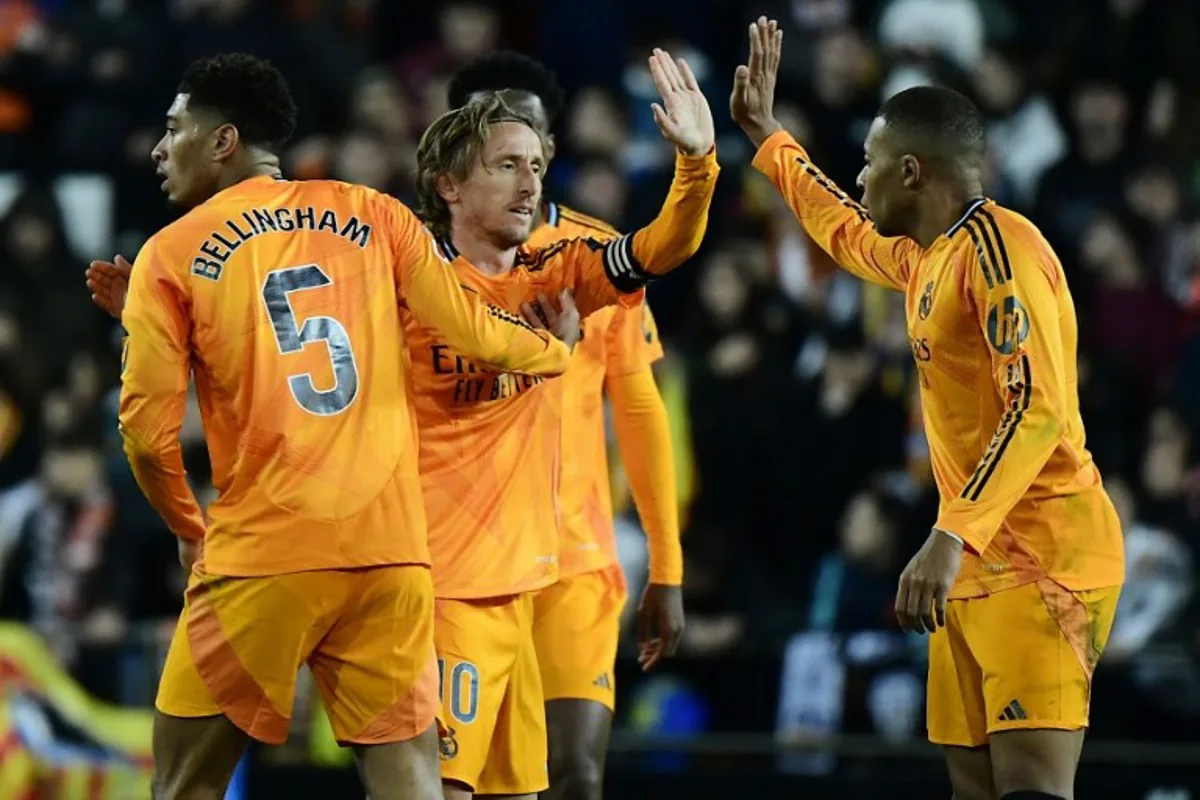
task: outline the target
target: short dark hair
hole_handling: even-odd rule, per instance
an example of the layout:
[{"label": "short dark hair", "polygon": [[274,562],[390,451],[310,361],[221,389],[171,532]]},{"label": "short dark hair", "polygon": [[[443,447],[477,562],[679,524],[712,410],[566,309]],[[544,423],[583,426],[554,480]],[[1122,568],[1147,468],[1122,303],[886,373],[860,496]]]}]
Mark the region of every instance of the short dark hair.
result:
[{"label": "short dark hair", "polygon": [[919,86],[899,92],[884,102],[878,113],[888,128],[896,131],[903,139],[928,150],[928,154],[948,158],[983,161],[986,151],[986,136],[983,116],[974,103],[961,93],[945,87]]},{"label": "short dark hair", "polygon": [[498,51],[471,61],[453,74],[448,87],[448,99],[450,108],[457,108],[465,105],[471,95],[481,91],[500,91],[508,89],[528,92],[537,96],[541,101],[549,122],[553,123],[562,110],[565,102],[565,92],[559,84],[553,71],[538,61],[522,54],[510,51]]},{"label": "short dark hair", "polygon": [[189,95],[189,107],[209,109],[237,128],[242,139],[248,145],[265,148],[278,153],[295,132],[297,109],[286,80],[275,67],[265,60],[244,53],[230,53],[196,60],[187,66],[177,92]]}]

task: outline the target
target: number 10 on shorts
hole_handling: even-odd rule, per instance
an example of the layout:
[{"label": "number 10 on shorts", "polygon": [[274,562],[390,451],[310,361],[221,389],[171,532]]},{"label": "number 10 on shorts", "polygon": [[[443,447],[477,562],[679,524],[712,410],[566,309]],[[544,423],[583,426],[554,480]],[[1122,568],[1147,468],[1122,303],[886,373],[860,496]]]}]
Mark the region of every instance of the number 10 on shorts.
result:
[{"label": "number 10 on shorts", "polygon": [[472,662],[462,661],[454,663],[448,675],[446,669],[446,659],[438,657],[439,683],[439,694],[443,708],[448,708],[450,716],[461,724],[471,724],[477,716],[479,700],[479,673],[477,668]]}]

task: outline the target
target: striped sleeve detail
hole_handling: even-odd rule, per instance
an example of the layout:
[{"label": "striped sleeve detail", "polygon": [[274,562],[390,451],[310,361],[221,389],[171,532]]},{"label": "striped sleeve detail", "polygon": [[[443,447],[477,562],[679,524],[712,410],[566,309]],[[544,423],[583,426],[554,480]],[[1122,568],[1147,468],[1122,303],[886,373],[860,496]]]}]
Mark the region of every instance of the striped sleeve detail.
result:
[{"label": "striped sleeve detail", "polygon": [[803,158],[797,157],[796,161],[801,167],[814,181],[818,185],[845,207],[854,212],[862,222],[869,221],[869,216],[865,209],[825,176],[816,166]]},{"label": "striped sleeve detail", "polygon": [[1006,367],[1006,384],[1011,400],[993,438],[970,479],[960,494],[960,498],[974,502],[978,500],[1006,451],[1030,405],[1032,390],[1032,378],[1028,356],[1023,354],[1019,359]]},{"label": "striped sleeve detail", "polygon": [[536,329],[519,316],[491,304],[487,304],[486,307],[489,315],[504,322],[529,330],[545,338],[545,332],[541,330]]},{"label": "striped sleeve detail", "polygon": [[[1005,244],[994,216],[988,209],[981,207],[978,213],[986,222],[991,234],[991,240],[995,243],[1003,270],[1003,277],[1006,282],[1012,280],[1013,274]],[[984,227],[981,221],[980,228]]]},{"label": "striped sleeve detail", "polygon": [[962,227],[967,231],[974,244],[979,263],[989,290],[1002,285],[1012,280],[1012,270],[1005,245],[994,217],[986,208],[981,207],[965,220]]},{"label": "striped sleeve detail", "polygon": [[636,258],[633,249],[633,234],[626,234],[605,243],[588,240],[590,246],[602,248],[603,262],[606,275],[615,288],[624,293],[633,293],[644,287],[654,276],[644,270]]}]

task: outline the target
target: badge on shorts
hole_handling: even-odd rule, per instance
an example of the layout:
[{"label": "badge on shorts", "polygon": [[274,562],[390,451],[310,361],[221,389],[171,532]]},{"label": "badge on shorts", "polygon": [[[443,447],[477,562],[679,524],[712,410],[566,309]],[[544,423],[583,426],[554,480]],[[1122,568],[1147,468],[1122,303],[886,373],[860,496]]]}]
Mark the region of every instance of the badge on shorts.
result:
[{"label": "badge on shorts", "polygon": [[459,747],[455,735],[455,729],[447,727],[445,734],[439,737],[439,750],[441,758],[446,760],[453,759],[457,755]]}]

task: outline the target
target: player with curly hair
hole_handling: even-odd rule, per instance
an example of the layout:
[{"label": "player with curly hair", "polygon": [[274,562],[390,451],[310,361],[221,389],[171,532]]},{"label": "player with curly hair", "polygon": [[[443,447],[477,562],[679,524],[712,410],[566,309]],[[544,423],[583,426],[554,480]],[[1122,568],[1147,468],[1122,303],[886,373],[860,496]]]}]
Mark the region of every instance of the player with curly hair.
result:
[{"label": "player with curly hair", "polygon": [[[330,181],[284,181],[277,154],[293,132],[296,110],[283,77],[265,61],[237,53],[197,61],[187,69],[152,157],[170,202],[191,210],[146,241],[129,276],[127,303],[115,265],[92,265],[88,279],[99,304],[122,319],[126,332],[119,420],[126,452],[141,489],[180,541],[181,560],[191,571],[184,608],[163,669],[153,726],[156,798],[220,798],[249,739],[280,744],[287,736],[298,667],[309,664],[339,742],[354,748],[363,782],[373,800],[441,798],[437,738],[438,674],[433,635],[434,594],[405,364],[400,306],[455,347],[495,369],[549,376],[564,371],[568,347],[463,290],[414,214],[401,203],[368,188]],[[204,518],[184,472],[179,439],[190,377],[195,381],[218,496]]]}]

